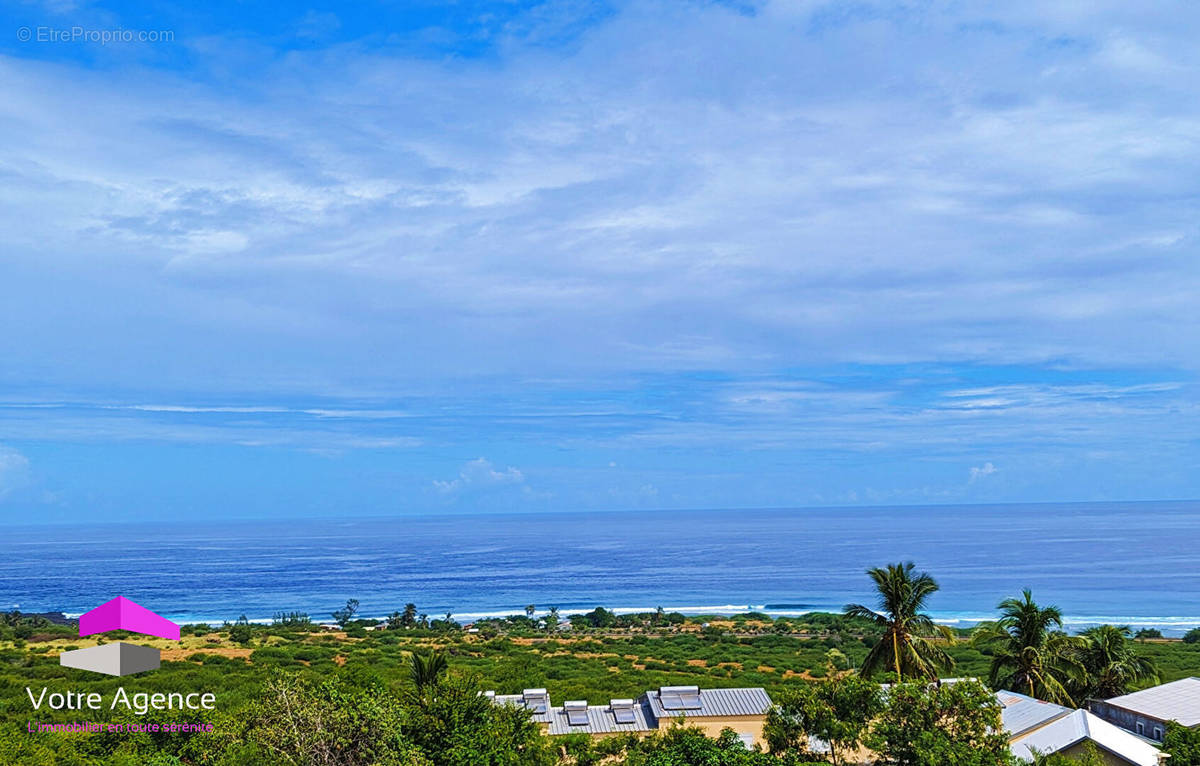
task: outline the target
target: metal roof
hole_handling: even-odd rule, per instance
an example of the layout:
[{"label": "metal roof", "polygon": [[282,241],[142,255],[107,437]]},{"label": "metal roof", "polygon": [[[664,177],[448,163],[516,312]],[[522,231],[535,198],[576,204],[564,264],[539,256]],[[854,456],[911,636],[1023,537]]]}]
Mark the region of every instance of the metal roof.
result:
[{"label": "metal roof", "polygon": [[1072,709],[1033,698],[1019,693],[1003,690],[995,693],[997,699],[1003,707],[1001,714],[1002,724],[1010,739],[1018,737],[1025,733],[1071,713]]},{"label": "metal roof", "polygon": [[[508,695],[494,695],[492,698],[496,704],[505,704],[523,708],[530,709],[526,702],[524,694],[510,694]],[[533,721],[541,723],[550,723],[553,719],[554,709],[549,708],[543,713],[531,712],[531,716]]]},{"label": "metal roof", "polygon": [[1108,704],[1163,721],[1173,720],[1187,727],[1200,726],[1200,678],[1190,677],[1106,700]]},{"label": "metal roof", "polygon": [[1088,711],[1076,710],[1012,742],[1010,751],[1020,760],[1030,762],[1034,760],[1034,750],[1041,754],[1049,754],[1060,752],[1086,740],[1133,766],[1159,766],[1159,750],[1143,740],[1101,719]]},{"label": "metal roof", "polygon": [[642,732],[656,730],[657,724],[647,704],[643,702],[633,704],[634,723],[618,724],[609,705],[593,705],[586,708],[587,721],[586,725],[571,725],[568,719],[568,713],[563,707],[551,708],[547,733],[553,735],[562,735],[576,733],[596,734],[622,732]]},{"label": "metal roof", "polygon": [[700,708],[678,709],[665,709],[660,700],[660,691],[651,691],[643,695],[640,701],[647,703],[654,718],[701,717],[759,716],[765,715],[773,704],[763,687],[745,688],[699,689]]}]

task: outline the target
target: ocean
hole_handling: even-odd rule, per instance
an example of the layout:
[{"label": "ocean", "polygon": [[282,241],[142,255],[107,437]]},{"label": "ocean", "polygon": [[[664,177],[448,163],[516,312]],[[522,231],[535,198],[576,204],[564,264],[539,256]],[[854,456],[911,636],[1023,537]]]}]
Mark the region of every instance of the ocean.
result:
[{"label": "ocean", "polygon": [[0,527],[0,608],[80,613],[121,594],[178,622],[266,620],[279,611],[303,611],[320,623],[349,598],[360,600],[360,616],[381,617],[411,601],[432,618],[450,613],[460,620],[523,612],[525,605],[556,606],[565,614],[602,606],[619,611],[648,611],[658,607],[690,614],[726,614],[755,610],[780,615],[839,610],[848,602],[874,603],[866,568],[909,559],[936,578],[942,588],[929,602],[930,612],[940,620],[963,625],[991,617],[998,602],[1029,587],[1038,603],[1059,605],[1073,629],[1103,622],[1157,627],[1170,636],[1200,625],[1200,502],[1184,502],[576,513],[267,521],[23,526]]}]

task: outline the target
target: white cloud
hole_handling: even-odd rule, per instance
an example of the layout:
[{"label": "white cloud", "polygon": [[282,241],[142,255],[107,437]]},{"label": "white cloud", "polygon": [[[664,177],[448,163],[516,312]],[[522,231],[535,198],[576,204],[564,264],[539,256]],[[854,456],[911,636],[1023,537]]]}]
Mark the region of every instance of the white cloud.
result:
[{"label": "white cloud", "polygon": [[466,490],[491,488],[525,484],[525,478],[521,471],[511,466],[499,471],[487,458],[480,457],[463,465],[457,478],[447,481],[434,480],[433,485],[440,493],[455,494]]},{"label": "white cloud", "polygon": [[[91,383],[98,376],[321,389],[366,369],[374,385],[414,374],[443,377],[522,370],[762,369],[794,361],[1077,360],[1097,364],[1156,363],[1200,369],[1200,327],[1192,307],[1200,276],[1194,266],[1190,181],[1200,169],[1200,58],[1184,18],[1101,7],[1061,12],[1023,3],[1001,8],[955,4],[831,16],[821,5],[770,3],[748,16],[714,5],[634,4],[586,32],[568,50],[510,43],[493,58],[443,64],[367,53],[358,47],[293,52],[258,79],[246,99],[239,79],[214,85],[172,73],[91,71],[28,60],[0,59],[6,94],[0,106],[1,228],[8,257],[0,272],[14,296],[0,304],[0,321],[31,315],[46,293],[80,305],[81,316],[40,322],[38,344],[0,338],[0,351],[16,370],[54,365],[58,376]],[[91,353],[48,359],[48,350],[75,345]],[[147,338],[134,346],[121,341],[131,323]],[[1146,51],[1180,72],[1161,77]],[[1096,78],[1117,58],[1120,78]],[[163,351],[189,349],[164,367]]]},{"label": "white cloud", "polygon": [[969,469],[969,478],[968,483],[973,484],[980,479],[997,473],[998,469],[989,461],[980,466],[974,466]]},{"label": "white cloud", "polygon": [[22,453],[10,447],[0,444],[0,500],[4,499],[9,493],[28,482],[29,478],[30,462]]}]

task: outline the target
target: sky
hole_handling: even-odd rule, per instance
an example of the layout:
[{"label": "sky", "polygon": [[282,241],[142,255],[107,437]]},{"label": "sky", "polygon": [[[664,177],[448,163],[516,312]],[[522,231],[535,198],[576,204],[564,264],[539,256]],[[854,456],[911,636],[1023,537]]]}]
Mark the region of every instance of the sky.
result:
[{"label": "sky", "polygon": [[1184,499],[1200,497],[1200,263],[1196,260],[1200,199],[1200,6],[1192,3],[1044,2],[404,2],[306,3],[0,2],[0,182],[0,523],[175,520],[465,513]]}]

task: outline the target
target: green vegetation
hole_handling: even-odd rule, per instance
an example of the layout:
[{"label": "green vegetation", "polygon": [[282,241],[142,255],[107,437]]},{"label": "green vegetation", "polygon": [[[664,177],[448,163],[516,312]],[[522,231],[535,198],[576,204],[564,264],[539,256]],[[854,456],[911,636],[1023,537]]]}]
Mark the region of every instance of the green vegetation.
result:
[{"label": "green vegetation", "polygon": [[[1200,673],[1200,644],[1175,640],[1134,640],[1128,628],[1109,626],[1066,637],[1054,607],[1040,607],[1029,594],[1002,603],[1000,619],[974,633],[935,627],[923,610],[937,583],[908,564],[871,571],[880,599],[879,611],[853,606],[844,613],[777,618],[755,613],[702,620],[659,611],[619,616],[601,607],[563,622],[555,609],[537,619],[535,609],[508,618],[478,621],[470,633],[449,617],[430,620],[412,603],[383,621],[356,619],[355,601],[334,612],[339,630],[322,628],[300,613],[279,613],[270,625],[251,624],[244,617],[220,627],[184,625],[181,641],[145,640],[166,652],[160,671],[116,679],[60,667],[58,653],[98,642],[79,638],[75,627],[8,613],[0,618],[0,764],[211,766],[293,764],[440,766],[454,764],[557,766],[784,766],[849,762],[862,746],[875,751],[881,764],[1009,764],[995,731],[997,709],[988,689],[978,683],[928,684],[930,674],[953,664],[959,677],[989,678],[992,684],[1044,697],[1051,677],[1072,699],[1115,694]],[[675,727],[645,738],[545,737],[522,711],[494,706],[480,691],[546,687],[554,700],[583,699],[599,705],[664,685],[694,685],[705,687],[763,686],[775,701],[760,750],[747,749],[731,731],[716,738]],[[24,689],[44,687],[112,696],[119,686],[130,693],[215,691],[216,710],[160,711],[142,718],[127,710],[33,711]],[[160,731],[37,734],[25,731],[29,722],[60,723],[85,720],[103,723],[211,724],[212,732],[182,734]],[[1165,744],[1175,766],[1200,765],[1200,733],[1170,726]],[[870,673],[904,679],[885,699]],[[1051,755],[1039,764],[1088,764]],[[808,752],[813,738],[829,743],[822,753]],[[111,633],[107,640],[142,638]]]},{"label": "green vegetation", "polygon": [[770,752],[777,755],[806,752],[811,738],[816,738],[828,744],[830,761],[836,766],[845,762],[845,758],[859,749],[871,725],[885,708],[880,686],[856,674],[845,674],[817,683],[798,685],[786,689],[775,696],[776,708],[770,712],[764,731]]},{"label": "green vegetation", "polygon": [[1074,704],[1067,687],[1069,672],[1079,669],[1073,658],[1080,642],[1062,631],[1062,615],[1057,606],[1041,607],[1035,603],[1029,590],[1025,590],[1021,599],[1005,599],[998,606],[1002,616],[994,622],[981,625],[972,637],[972,643],[992,648],[992,660],[988,678],[993,688],[1017,691],[1039,699],[1066,705]]},{"label": "green vegetation", "polygon": [[872,621],[883,633],[882,640],[871,649],[863,661],[861,673],[868,677],[885,668],[890,668],[899,682],[907,678],[936,680],[941,672],[953,667],[954,661],[941,645],[930,639],[938,636],[946,642],[953,642],[953,632],[944,626],[936,625],[930,617],[922,612],[928,599],[940,587],[928,573],[913,574],[914,563],[907,562],[867,570],[878,591],[878,611],[856,604],[848,605],[845,610],[847,616]]},{"label": "green vegetation", "polygon": [[900,766],[1006,766],[1013,761],[1001,723],[1001,706],[989,689],[977,682],[965,681],[951,684],[930,686],[926,684],[905,683],[892,687],[888,695],[888,703],[867,738],[867,745],[880,756],[880,764]]},{"label": "green vegetation", "polygon": [[1159,682],[1159,673],[1153,661],[1136,653],[1130,639],[1131,631],[1129,627],[1105,625],[1086,630],[1080,637],[1080,643],[1075,652],[1075,660],[1080,671],[1075,678],[1074,698],[1081,701],[1092,698],[1102,699],[1122,695],[1136,685],[1146,685]]},{"label": "green vegetation", "polygon": [[1163,750],[1171,754],[1169,762],[1173,766],[1200,766],[1200,729],[1190,729],[1173,722],[1168,722],[1163,742]]}]

